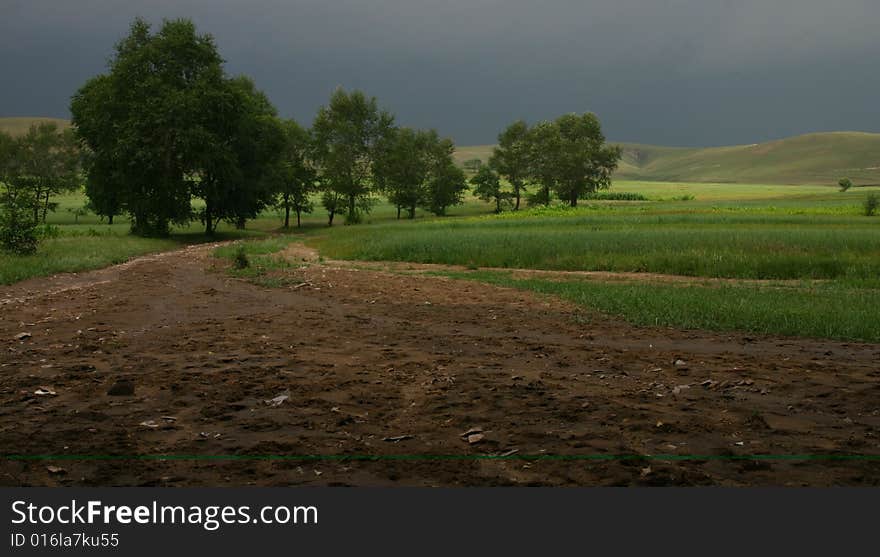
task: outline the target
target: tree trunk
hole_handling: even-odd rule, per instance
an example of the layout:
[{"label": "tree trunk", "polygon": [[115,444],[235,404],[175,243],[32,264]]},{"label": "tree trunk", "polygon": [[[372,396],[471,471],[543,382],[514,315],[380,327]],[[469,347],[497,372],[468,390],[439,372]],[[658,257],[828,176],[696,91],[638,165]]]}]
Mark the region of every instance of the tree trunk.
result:
[{"label": "tree trunk", "polygon": [[297,224],[297,228],[301,228],[301,210],[299,209],[296,210]]},{"label": "tree trunk", "polygon": [[349,198],[348,217],[348,223],[353,225],[356,221],[356,196],[350,194]]},{"label": "tree trunk", "polygon": [[570,195],[570,206],[573,207],[577,207],[578,197],[576,190],[573,190]]},{"label": "tree trunk", "polygon": [[210,202],[206,201],[205,214],[205,227],[206,235],[211,236],[214,234],[214,226],[212,210]]},{"label": "tree trunk", "polygon": [[289,198],[290,198],[289,192],[283,195],[285,211],[284,228],[287,229],[289,228],[290,206]]},{"label": "tree trunk", "polygon": [[113,225],[113,220],[114,216],[115,215],[111,214],[108,217],[108,223],[109,225]]},{"label": "tree trunk", "polygon": [[416,205],[411,205],[408,209],[408,218],[410,219],[414,219],[415,217],[416,209]]},{"label": "tree trunk", "polygon": [[246,219],[243,217],[239,217],[236,221],[236,229],[240,230],[244,230],[245,228],[246,223]]},{"label": "tree trunk", "polygon": [[517,211],[519,210],[520,206],[521,193],[519,188],[518,187],[515,191],[515,205],[514,210]]},{"label": "tree trunk", "polygon": [[397,208],[397,220],[400,220],[401,218],[401,207],[398,203]]},{"label": "tree trunk", "polygon": [[496,196],[496,208],[495,212],[497,213],[501,213],[501,198],[500,196]]},{"label": "tree trunk", "polygon": [[50,198],[50,193],[47,189],[45,196],[44,205],[43,204],[42,222],[45,224],[47,216]]},{"label": "tree trunk", "polygon": [[328,211],[328,226],[332,227],[335,214],[335,211]]}]

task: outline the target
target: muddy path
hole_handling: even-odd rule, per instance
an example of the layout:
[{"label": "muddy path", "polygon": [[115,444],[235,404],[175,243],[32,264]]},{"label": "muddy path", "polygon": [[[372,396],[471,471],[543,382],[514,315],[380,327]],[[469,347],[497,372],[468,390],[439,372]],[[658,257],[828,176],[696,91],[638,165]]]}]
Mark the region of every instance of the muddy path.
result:
[{"label": "muddy path", "polygon": [[[840,455],[880,456],[880,345],[640,328],[530,293],[438,277],[315,262],[306,251],[287,254],[308,266],[290,271],[286,287],[269,289],[229,277],[208,246],[196,246],[93,272],[27,281],[0,289],[0,441],[3,455],[91,455],[90,459],[19,460],[0,457],[0,485],[875,485],[880,484],[880,459],[828,459]],[[738,460],[754,454],[817,455],[821,458]],[[133,395],[108,395],[114,385],[125,393],[126,382],[134,387]]]}]

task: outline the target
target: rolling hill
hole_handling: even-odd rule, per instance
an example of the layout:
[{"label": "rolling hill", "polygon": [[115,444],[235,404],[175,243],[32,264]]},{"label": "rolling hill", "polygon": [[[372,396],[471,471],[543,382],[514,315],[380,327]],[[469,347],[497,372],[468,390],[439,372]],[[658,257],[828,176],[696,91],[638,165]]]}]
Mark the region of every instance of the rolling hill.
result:
[{"label": "rolling hill", "polygon": [[70,126],[70,121],[65,119],[41,117],[0,117],[0,130],[14,136],[23,135],[28,131],[31,125],[46,122],[53,122],[62,128],[66,128]]},{"label": "rolling hill", "polygon": [[[880,184],[880,134],[857,132],[830,132],[803,135],[765,143],[725,147],[697,148],[666,147],[623,143],[624,153],[615,177],[619,179],[631,180],[707,182],[835,184],[840,177],[848,177],[858,184]],[[455,158],[460,162],[473,158],[488,159],[493,145],[459,147]]]}]

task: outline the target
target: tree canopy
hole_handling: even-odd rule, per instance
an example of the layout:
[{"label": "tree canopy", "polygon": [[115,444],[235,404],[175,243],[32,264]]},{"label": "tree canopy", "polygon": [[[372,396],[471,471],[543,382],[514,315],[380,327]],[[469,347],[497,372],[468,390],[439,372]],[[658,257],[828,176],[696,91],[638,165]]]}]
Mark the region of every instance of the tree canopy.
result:
[{"label": "tree canopy", "polygon": [[489,165],[509,182],[512,187],[512,193],[515,200],[514,210],[520,209],[521,198],[526,188],[526,182],[529,177],[530,158],[529,129],[527,124],[521,120],[516,120],[498,135],[498,145],[494,148],[493,153],[489,161]]},{"label": "tree canopy", "polygon": [[90,151],[87,190],[96,213],[110,217],[122,211],[132,215],[132,231],[144,235],[167,235],[171,223],[184,223],[197,216],[190,207],[193,194],[206,202],[200,216],[211,234],[217,220],[224,219],[240,223],[255,216],[270,201],[271,195],[264,187],[263,173],[284,137],[275,119],[275,109],[248,78],[227,78],[213,37],[197,33],[191,20],[166,20],[155,34],[143,19],[135,19],[127,37],[118,42],[107,73],[91,79],[72,98],[71,111],[78,136]]},{"label": "tree canopy", "polygon": [[328,104],[320,108],[313,124],[316,158],[319,164],[321,179],[328,191],[325,197],[325,206],[330,214],[330,223],[339,208],[340,201],[345,203],[347,208],[346,224],[353,224],[360,221],[360,213],[369,208],[369,198],[375,190],[375,169],[380,147],[392,130],[394,119],[389,112],[379,109],[375,97],[367,97],[363,92],[356,90],[350,93],[339,87],[332,95]]}]

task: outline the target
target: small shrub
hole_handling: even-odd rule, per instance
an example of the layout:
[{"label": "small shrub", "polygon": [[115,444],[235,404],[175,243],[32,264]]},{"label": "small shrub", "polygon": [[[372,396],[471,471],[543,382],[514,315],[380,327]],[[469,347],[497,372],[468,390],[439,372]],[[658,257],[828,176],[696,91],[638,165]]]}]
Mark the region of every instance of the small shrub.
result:
[{"label": "small shrub", "polygon": [[36,252],[40,236],[36,220],[34,216],[34,201],[29,195],[23,195],[20,191],[6,189],[0,196],[0,248],[16,255],[29,255]]},{"label": "small shrub", "polygon": [[841,192],[845,192],[850,189],[853,185],[852,181],[848,178],[843,178],[839,180],[838,185],[840,189]]},{"label": "small shrub", "polygon": [[235,269],[241,270],[250,267],[250,262],[245,250],[244,246],[238,246],[233,259],[233,265]]},{"label": "small shrub", "polygon": [[0,223],[0,245],[4,250],[17,255],[31,255],[37,251],[39,240],[38,234],[36,226],[9,226],[4,218]]},{"label": "small shrub", "polygon": [[52,225],[48,224],[44,224],[39,230],[38,234],[40,238],[46,239],[57,238],[61,236],[61,229],[57,226]]},{"label": "small shrub", "polygon": [[875,193],[870,193],[867,197],[864,203],[863,208],[865,216],[874,216],[880,206],[880,196]]}]

